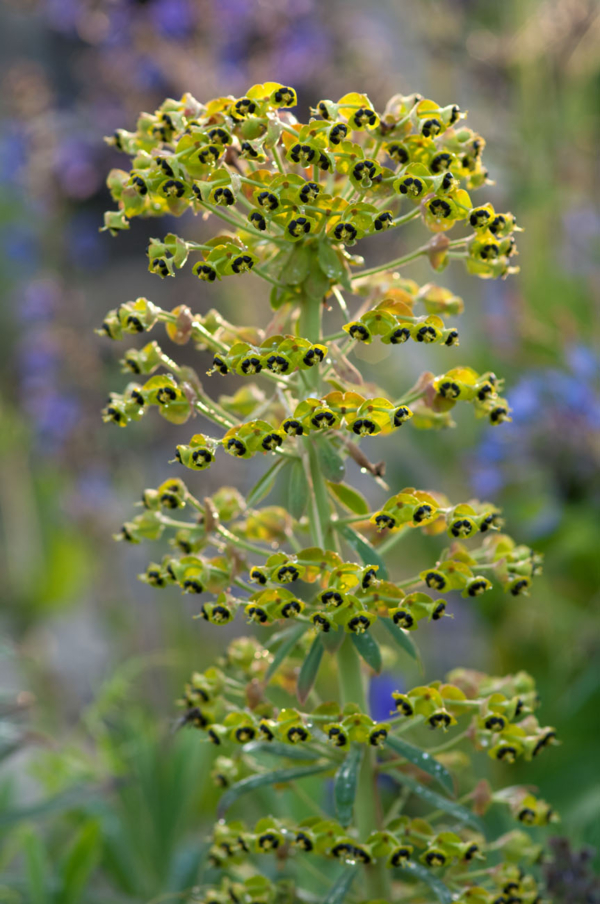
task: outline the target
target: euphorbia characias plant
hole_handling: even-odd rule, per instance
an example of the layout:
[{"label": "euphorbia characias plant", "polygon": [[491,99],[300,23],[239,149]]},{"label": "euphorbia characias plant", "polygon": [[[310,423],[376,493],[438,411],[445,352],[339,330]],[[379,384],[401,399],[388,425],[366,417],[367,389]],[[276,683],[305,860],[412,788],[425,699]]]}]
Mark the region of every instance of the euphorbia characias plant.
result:
[{"label": "euphorbia characias plant", "polygon": [[[369,461],[369,436],[389,434],[395,451],[401,430],[450,428],[452,409],[463,402],[498,429],[511,415],[498,376],[453,363],[440,375],[425,373],[396,400],[364,380],[348,358],[358,343],[438,343],[452,359],[459,336],[452,319],[463,311],[463,300],[433,282],[421,287],[403,274],[405,265],[424,257],[438,273],[454,258],[482,278],[506,277],[513,269],[515,217],[473,202],[469,194],[489,181],[482,160],[485,139],[467,127],[460,107],[398,94],[378,114],[364,93],[318,102],[306,125],[295,119],[296,93],[292,88],[267,82],[236,98],[166,100],[154,114],[141,114],[134,132],[119,130],[109,141],[130,157],[130,170],[113,170],[107,181],[119,209],[106,214],[105,228],[115,235],[137,217],[179,216],[190,209],[215,225],[215,235],[201,243],[172,233],[149,241],[149,270],[163,278],[189,264],[209,297],[215,281],[263,278],[275,313],[264,328],[229,322],[216,308],[202,314],[180,304],[169,312],[143,297],[108,312],[100,332],[116,340],[164,325],[168,342],[210,353],[210,374],[227,392],[214,400],[194,368],[177,364],[155,339],[125,352],[122,368],[132,376],[123,392],[112,394],[103,418],[123,428],[153,409],[178,426],[197,418],[200,424],[174,452],[174,475],[142,494],[143,510],[124,525],[117,538],[136,543],[168,537],[169,551],[149,564],[141,579],[157,588],[175,585],[199,598],[199,616],[210,626],[238,621],[239,633],[216,663],[194,673],[182,693],[183,721],[216,747],[212,777],[224,789],[210,840],[208,883],[195,891],[193,900],[247,904],[287,901],[399,900],[408,897],[489,904],[533,904],[540,899],[533,869],[541,849],[521,827],[556,820],[552,810],[527,787],[509,785],[498,791],[474,774],[483,750],[508,772],[516,758],[530,760],[555,741],[555,731],[538,723],[535,683],[526,672],[499,678],[460,668],[423,686],[391,694],[389,719],[379,723],[369,715],[368,681],[391,651],[417,658],[414,631],[447,615],[444,594],[456,590],[473,603],[496,583],[513,596],[527,594],[541,558],[503,532],[500,512],[491,502],[450,500],[436,489],[386,485],[383,466]],[[362,238],[398,228],[418,219],[430,235],[417,249],[382,265],[367,267],[352,247]],[[266,469],[245,498],[231,486],[206,496],[202,474],[221,453],[240,460],[263,455]],[[423,571],[389,552],[414,530],[448,540]],[[343,478],[348,456],[372,477],[385,501],[375,508]],[[518,825],[493,840],[480,819],[492,805],[508,809]],[[322,703],[314,687],[322,663],[338,677],[337,699]],[[287,493],[287,506],[263,504],[276,483]],[[304,780],[320,777],[324,793],[308,796]],[[255,821],[240,819],[253,793]],[[474,765],[468,765],[464,743],[474,748]],[[334,332],[324,336],[323,315]],[[231,391],[232,374],[244,379]]]}]

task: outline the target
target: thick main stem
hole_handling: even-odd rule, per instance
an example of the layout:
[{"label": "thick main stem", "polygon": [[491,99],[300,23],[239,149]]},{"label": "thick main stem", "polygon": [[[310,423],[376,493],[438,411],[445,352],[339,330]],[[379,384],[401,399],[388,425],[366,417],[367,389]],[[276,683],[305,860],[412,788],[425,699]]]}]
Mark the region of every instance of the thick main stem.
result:
[{"label": "thick main stem", "polygon": [[[355,802],[355,821],[361,842],[365,840],[372,831],[382,827],[382,817],[375,765],[375,750],[367,747],[362,761]],[[363,675],[360,659],[349,634],[344,640],[337,654],[339,688],[342,706],[348,703],[356,703],[363,712],[368,712],[368,681]],[[307,456],[310,475],[311,491],[314,495],[310,509],[313,518],[319,518],[319,529],[313,533],[322,537],[327,545],[327,540],[331,541],[331,517],[326,484],[320,469],[316,447],[311,438],[307,438]],[[320,299],[304,295],[300,321],[300,334],[312,342],[318,342],[321,337],[322,303]],[[390,894],[389,875],[382,860],[365,868],[367,890],[370,898],[385,898]],[[312,386],[317,396],[320,390],[320,376],[316,367],[309,371]]]}]

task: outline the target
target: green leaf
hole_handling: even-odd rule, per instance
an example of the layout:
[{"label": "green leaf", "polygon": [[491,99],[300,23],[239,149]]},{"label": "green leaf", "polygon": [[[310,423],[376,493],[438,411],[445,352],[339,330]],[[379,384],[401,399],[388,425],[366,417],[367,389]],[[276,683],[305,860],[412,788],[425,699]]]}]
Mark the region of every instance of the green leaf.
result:
[{"label": "green leaf", "polygon": [[303,244],[296,244],[293,249],[287,260],[281,270],[279,279],[288,285],[297,285],[303,282],[307,276],[309,272],[311,260],[311,255],[309,249]]},{"label": "green leaf", "polygon": [[458,822],[468,824],[478,831],[485,834],[483,823],[471,810],[453,801],[451,801],[422,784],[412,777],[403,773],[394,775],[396,779],[401,784],[409,787],[411,791],[423,799],[435,809],[444,811],[453,817]]},{"label": "green leaf", "polygon": [[436,876],[427,868],[411,860],[405,863],[402,867],[402,873],[408,872],[413,874],[416,878],[428,885],[442,904],[451,904],[453,897],[452,893],[448,887]]},{"label": "green leaf", "polygon": [[400,627],[394,624],[392,620],[388,618],[380,618],[380,621],[390,634],[398,645],[410,656],[418,662],[420,658],[419,653],[409,633]]},{"label": "green leaf", "polygon": [[360,770],[363,754],[363,745],[353,744],[349,752],[337,771],[334,780],[334,796],[336,817],[339,823],[346,828],[352,820],[354,804],[358,781],[358,775]]},{"label": "green leaf", "polygon": [[274,310],[278,310],[286,303],[290,302],[292,299],[289,292],[286,290],[282,290],[275,285],[271,290],[269,299],[271,308]]},{"label": "green leaf", "polygon": [[62,890],[58,897],[62,904],[75,904],[79,901],[94,869],[100,857],[101,837],[99,824],[94,820],[88,820],[78,833],[61,869],[62,879]]},{"label": "green leaf", "polygon": [[271,678],[285,659],[292,651],[300,639],[310,626],[306,623],[300,623],[293,626],[289,631],[289,633],[280,645],[266,673],[266,681]]},{"label": "green leaf", "polygon": [[341,525],[336,528],[339,532],[349,544],[358,554],[365,565],[379,565],[378,577],[387,580],[388,576],[387,568],[383,559],[370,543],[361,536],[348,525]]},{"label": "green leaf", "polygon": [[304,760],[315,760],[322,759],[323,755],[318,752],[308,748],[306,744],[293,745],[275,741],[253,741],[244,745],[243,749],[245,753],[258,754],[267,754],[279,757],[287,757],[291,759]]},{"label": "green leaf", "polygon": [[370,511],[370,507],[368,503],[361,493],[346,484],[342,483],[328,482],[329,490],[344,507],[350,511],[358,515],[368,515]]},{"label": "green leaf", "polygon": [[447,769],[430,754],[413,745],[402,739],[390,734],[386,741],[386,745],[408,761],[436,779],[444,789],[454,796],[454,788],[452,778]]},{"label": "green leaf", "polygon": [[345,467],[344,462],[333,446],[330,440],[320,437],[315,440],[320,469],[325,479],[329,482],[337,483],[343,480],[345,472]]},{"label": "green leaf", "polygon": [[289,474],[287,488],[287,507],[290,514],[295,520],[299,520],[303,513],[310,495],[310,492],[303,463],[299,460],[292,462]]},{"label": "green leaf", "polygon": [[340,904],[344,901],[356,874],[356,867],[347,867],[339,876],[332,886],[322,904]]},{"label": "green leaf", "polygon": [[245,778],[231,786],[221,797],[217,810],[217,818],[221,819],[233,803],[241,796],[262,787],[269,785],[294,781],[298,779],[331,770],[331,763],[322,764],[307,766],[298,766],[277,770],[270,771]]},{"label": "green leaf", "polygon": [[79,808],[101,794],[100,789],[89,786],[79,785],[52,797],[19,809],[7,810],[0,814],[0,828],[25,820],[38,820],[46,816],[58,814]]},{"label": "green leaf", "polygon": [[246,502],[249,507],[253,506],[267,497],[273,488],[277,475],[284,465],[288,465],[290,461],[289,459],[280,458],[265,472],[249,492],[246,498]]},{"label": "green leaf", "polygon": [[297,682],[297,696],[299,701],[303,704],[306,700],[314,684],[318,671],[324,650],[320,634],[317,634],[309,651],[301,667]]},{"label": "green leaf", "polygon": [[28,893],[27,900],[34,904],[47,904],[50,899],[51,878],[48,863],[46,851],[43,841],[33,829],[27,828],[23,833],[23,845],[25,860],[25,873]]},{"label": "green leaf", "polygon": [[377,674],[380,674],[382,667],[382,659],[379,645],[368,630],[361,634],[351,633],[352,642],[362,658]]},{"label": "green leaf", "polygon": [[312,266],[309,270],[308,275],[303,287],[307,298],[322,300],[329,289],[329,279],[318,266]]},{"label": "green leaf", "polygon": [[328,242],[320,242],[318,246],[318,257],[319,265],[324,274],[330,279],[338,281],[342,278],[344,272],[344,268],[341,260],[336,252]]}]

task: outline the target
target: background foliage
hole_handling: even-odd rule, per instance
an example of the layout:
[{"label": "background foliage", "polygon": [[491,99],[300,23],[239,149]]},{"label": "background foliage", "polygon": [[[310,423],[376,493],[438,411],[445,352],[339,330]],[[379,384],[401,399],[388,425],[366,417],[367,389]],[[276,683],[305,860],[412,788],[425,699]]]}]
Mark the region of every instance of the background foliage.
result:
[{"label": "background foliage", "polygon": [[[403,437],[402,453],[389,467],[390,484],[438,487],[455,498],[478,493],[502,505],[516,538],[546,553],[545,573],[528,599],[489,593],[476,610],[460,598],[452,602],[456,619],[425,638],[425,681],[458,664],[502,674],[526,666],[539,684],[545,722],[557,726],[563,745],[535,764],[540,794],[558,807],[570,838],[600,844],[597,713],[600,677],[593,663],[598,651],[600,392],[597,253],[600,242],[597,169],[600,10],[594,0],[516,0],[498,5],[475,0],[386,0],[380,3],[303,0],[146,0],[6,0],[0,5],[3,127],[0,132],[1,319],[0,495],[3,575],[0,812],[0,901],[148,901],[197,881],[204,815],[214,800],[208,753],[193,733],[173,733],[173,700],[190,671],[203,663],[228,632],[191,621],[192,607],[176,592],[155,593],[134,578],[146,565],[146,552],[112,545],[110,534],[126,517],[138,488],[160,484],[174,443],[173,427],[148,420],[133,431],[103,430],[98,413],[118,371],[118,351],[92,334],[107,308],[143,293],[168,309],[182,302],[199,311],[215,305],[231,312],[243,306],[247,323],[267,315],[260,282],[246,279],[209,287],[182,272],[176,282],[160,281],[146,271],[144,224],[115,243],[97,231],[108,200],[103,178],[116,159],[101,137],[134,122],[138,109],[154,109],[165,95],[240,93],[248,84],[270,78],[294,85],[305,105],[361,86],[377,106],[392,93],[418,89],[445,104],[457,100],[488,141],[486,161],[500,188],[488,192],[496,208],[513,210],[526,230],[519,240],[521,275],[506,282],[469,281],[452,269],[444,281],[468,302],[461,332],[471,365],[504,374],[515,421],[496,432],[458,414],[458,429],[434,442],[415,431]],[[434,347],[411,358],[389,357],[402,387],[418,368],[443,369]],[[413,686],[409,670],[376,682],[372,713],[385,717],[391,687]],[[221,458],[203,478],[210,492],[231,479]],[[250,486],[261,466],[252,464],[234,474]],[[419,558],[421,540],[415,535],[402,551]],[[425,282],[429,271],[418,263],[410,275]],[[366,347],[367,364],[384,346]]]}]

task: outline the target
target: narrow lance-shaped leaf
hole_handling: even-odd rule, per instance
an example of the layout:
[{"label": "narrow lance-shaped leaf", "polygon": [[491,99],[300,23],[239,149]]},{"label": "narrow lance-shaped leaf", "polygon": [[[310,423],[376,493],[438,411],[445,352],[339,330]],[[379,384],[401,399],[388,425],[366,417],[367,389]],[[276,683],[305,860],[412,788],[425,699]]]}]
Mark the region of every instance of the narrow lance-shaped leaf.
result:
[{"label": "narrow lance-shaped leaf", "polygon": [[253,775],[234,784],[223,794],[219,802],[217,814],[218,818],[222,818],[231,805],[241,796],[264,786],[288,782],[324,772],[331,769],[331,763],[316,765],[300,766],[266,772],[259,775]]},{"label": "narrow lance-shaped leaf", "polygon": [[392,749],[402,757],[428,774],[435,778],[444,789],[454,796],[454,788],[452,778],[447,769],[430,754],[424,751],[402,739],[390,734],[386,741],[386,746]]},{"label": "narrow lance-shaped leaf", "polygon": [[284,465],[288,465],[289,459],[280,458],[265,472],[249,492],[246,498],[246,502],[249,507],[254,506],[268,496],[273,488],[277,475]]},{"label": "narrow lance-shaped leaf", "polygon": [[317,449],[319,464],[324,477],[328,481],[336,483],[343,480],[345,472],[345,468],[344,461],[334,448],[330,441],[322,437],[318,437],[315,442]]},{"label": "narrow lance-shaped leaf", "polygon": [[345,759],[336,772],[334,783],[334,796],[336,817],[340,824],[345,827],[351,823],[360,769],[364,750],[361,744],[353,744]]},{"label": "narrow lance-shaped leaf", "polygon": [[285,757],[298,760],[318,760],[323,758],[323,754],[309,748],[307,744],[293,745],[275,741],[253,741],[244,745],[243,749],[245,753],[254,754],[265,754],[277,757]]},{"label": "narrow lance-shaped leaf", "polygon": [[483,822],[472,811],[458,803],[451,801],[422,784],[411,776],[397,773],[395,777],[401,784],[409,787],[411,791],[420,797],[437,810],[441,810],[452,816],[458,822],[468,824],[480,832],[484,832]]},{"label": "narrow lance-shaped leaf", "polygon": [[403,874],[407,872],[411,873],[431,889],[442,904],[450,904],[453,900],[453,895],[449,888],[436,876],[427,868],[413,861],[408,861],[403,865],[402,870]]},{"label": "narrow lance-shaped leaf", "polygon": [[400,627],[394,624],[392,620],[387,618],[381,618],[380,621],[390,634],[397,644],[410,656],[418,662],[420,658],[419,653],[409,633]]},{"label": "narrow lance-shaped leaf", "polygon": [[50,889],[52,884],[47,854],[44,843],[38,833],[28,827],[23,831],[22,842],[25,857],[26,877],[28,897],[32,904],[47,904],[50,900]]},{"label": "narrow lance-shaped leaf", "polygon": [[369,631],[359,634],[351,634],[353,644],[366,663],[378,674],[382,671],[382,659],[380,647]]},{"label": "narrow lance-shaped leaf", "polygon": [[337,483],[329,481],[328,485],[330,491],[337,500],[348,510],[358,515],[368,515],[370,511],[368,503],[361,493],[360,493],[352,487],[342,482]]},{"label": "narrow lance-shaped leaf", "polygon": [[377,565],[379,568],[377,577],[387,580],[388,576],[387,568],[383,559],[371,544],[350,527],[347,525],[342,525],[336,528],[338,531],[355,551],[356,551],[365,565]]},{"label": "narrow lance-shaped leaf", "polygon": [[289,512],[294,519],[298,520],[302,515],[308,501],[310,493],[305,471],[302,463],[299,459],[298,461],[293,461],[289,470],[287,490],[287,505]]},{"label": "narrow lance-shaped leaf", "polygon": [[315,682],[324,650],[320,634],[317,634],[309,651],[301,667],[297,683],[297,696],[301,704],[305,702]]},{"label": "narrow lance-shaped leaf", "polygon": [[269,680],[275,673],[284,660],[292,651],[302,636],[308,629],[309,625],[305,623],[300,623],[291,628],[287,637],[283,639],[275,654],[266,674],[266,679]]},{"label": "narrow lance-shaped leaf", "polygon": [[345,900],[356,874],[357,867],[347,867],[340,875],[331,887],[326,897],[322,904],[340,904]]},{"label": "narrow lance-shaped leaf", "polygon": [[62,887],[57,898],[65,904],[75,904],[82,899],[82,895],[100,855],[101,839],[99,824],[94,820],[88,820],[83,826],[76,836],[61,869]]}]

